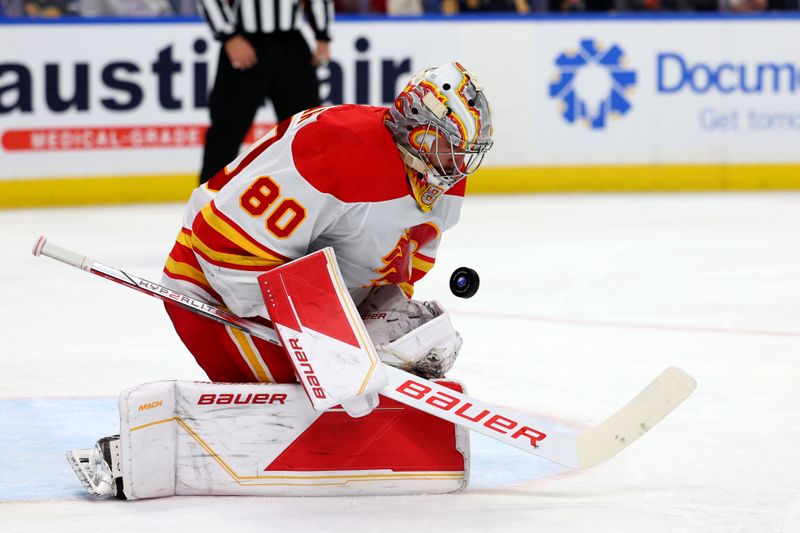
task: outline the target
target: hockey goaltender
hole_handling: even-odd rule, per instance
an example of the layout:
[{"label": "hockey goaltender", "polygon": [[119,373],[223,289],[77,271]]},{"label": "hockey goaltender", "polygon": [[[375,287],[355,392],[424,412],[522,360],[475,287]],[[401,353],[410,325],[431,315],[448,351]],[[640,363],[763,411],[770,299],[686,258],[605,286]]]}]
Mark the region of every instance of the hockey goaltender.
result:
[{"label": "hockey goaltender", "polygon": [[644,392],[601,425],[578,435],[466,396],[460,383],[443,378],[457,357],[462,341],[440,303],[412,300],[414,284],[433,267],[443,232],[457,223],[468,176],[478,168],[492,144],[492,116],[482,87],[461,64],[454,62],[418,72],[389,107],[346,105],[308,109],[280,123],[192,194],[160,284],[145,281],[41,240],[33,250],[162,299],[177,333],[212,382],[163,381],[135,386],[119,395],[120,434],[100,439],[93,448],[68,452],[67,457],[86,488],[92,495],[134,499],[182,495],[325,495],[447,493],[466,488],[469,470],[469,430],[481,432],[505,443],[571,467],[584,468],[611,458],[669,413],[694,390],[695,380],[675,367],[665,370]]}]

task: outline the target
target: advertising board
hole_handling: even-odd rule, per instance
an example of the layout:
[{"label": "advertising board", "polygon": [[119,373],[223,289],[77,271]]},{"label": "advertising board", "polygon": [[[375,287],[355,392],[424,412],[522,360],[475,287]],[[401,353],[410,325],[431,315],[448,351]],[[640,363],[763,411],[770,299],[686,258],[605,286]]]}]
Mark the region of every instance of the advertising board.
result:
[{"label": "advertising board", "polygon": [[[800,18],[661,18],[615,17],[567,19],[490,17],[485,19],[376,19],[339,21],[335,30],[332,63],[318,70],[325,104],[356,103],[387,106],[413,73],[427,66],[458,59],[484,84],[494,113],[495,145],[470,187],[474,191],[494,191],[740,188],[794,188],[800,186],[800,152],[794,148],[800,136],[800,53],[793,45]],[[93,23],[3,24],[0,37],[0,206],[103,201],[183,199],[196,181],[208,113],[207,104],[219,47],[201,21],[137,22],[102,21]],[[268,101],[247,141],[268,131],[275,119]]]}]

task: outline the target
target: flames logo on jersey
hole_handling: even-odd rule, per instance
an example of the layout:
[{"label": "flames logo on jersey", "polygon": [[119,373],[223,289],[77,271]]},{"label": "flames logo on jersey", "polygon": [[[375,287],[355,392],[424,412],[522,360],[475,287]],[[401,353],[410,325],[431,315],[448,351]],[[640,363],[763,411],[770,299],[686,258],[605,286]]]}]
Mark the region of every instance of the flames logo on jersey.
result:
[{"label": "flames logo on jersey", "polygon": [[392,250],[382,258],[384,265],[375,271],[381,276],[370,281],[373,286],[412,283],[421,277],[432,265],[433,260],[429,258],[421,259],[430,266],[420,269],[420,276],[415,276],[413,272],[415,267],[413,259],[419,250],[437,238],[440,232],[436,225],[428,222],[406,230]]}]

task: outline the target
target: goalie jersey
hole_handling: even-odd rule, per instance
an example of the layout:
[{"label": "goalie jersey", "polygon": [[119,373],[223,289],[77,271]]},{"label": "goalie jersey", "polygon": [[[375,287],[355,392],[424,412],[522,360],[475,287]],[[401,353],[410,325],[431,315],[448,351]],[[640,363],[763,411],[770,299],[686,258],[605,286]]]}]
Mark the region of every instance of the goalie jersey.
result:
[{"label": "goalie jersey", "polygon": [[257,275],[281,264],[329,246],[333,247],[347,287],[357,305],[374,286],[396,284],[410,297],[415,283],[432,268],[443,231],[457,223],[467,180],[462,180],[438,200],[431,210],[420,208],[414,186],[416,175],[405,166],[392,136],[383,123],[386,108],[354,105],[310,109],[283,122],[251,146],[211,180],[194,191],[184,214],[183,225],[165,266],[162,284],[196,298],[223,304],[238,316],[268,316],[257,283]]}]

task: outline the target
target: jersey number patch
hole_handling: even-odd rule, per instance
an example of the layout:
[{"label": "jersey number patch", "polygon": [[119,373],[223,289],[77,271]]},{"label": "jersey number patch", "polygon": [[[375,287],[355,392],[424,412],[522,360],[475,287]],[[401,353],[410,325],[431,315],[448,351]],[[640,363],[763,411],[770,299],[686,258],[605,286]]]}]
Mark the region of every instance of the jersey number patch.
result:
[{"label": "jersey number patch", "polygon": [[[286,239],[293,233],[306,217],[306,209],[293,198],[280,199],[280,187],[270,176],[261,176],[240,196],[240,206],[253,217],[260,217],[269,211],[264,227],[277,238]],[[279,200],[274,209],[269,209]]]}]

